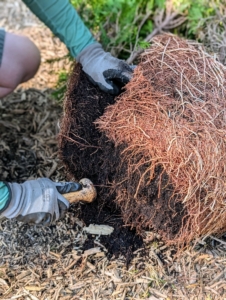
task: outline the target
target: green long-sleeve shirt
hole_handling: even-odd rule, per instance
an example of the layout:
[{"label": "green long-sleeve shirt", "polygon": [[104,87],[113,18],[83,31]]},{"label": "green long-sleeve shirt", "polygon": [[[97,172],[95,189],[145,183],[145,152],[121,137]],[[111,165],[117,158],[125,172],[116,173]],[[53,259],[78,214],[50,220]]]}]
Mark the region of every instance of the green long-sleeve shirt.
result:
[{"label": "green long-sleeve shirt", "polygon": [[[89,45],[96,42],[88,28],[86,27],[74,8],[69,2],[68,0],[22,0],[29,8],[46,26],[50,28],[53,33],[66,45],[70,52],[73,57],[77,57],[80,52]],[[0,181],[0,211],[5,207],[9,198],[9,192],[7,187],[4,183]]]},{"label": "green long-sleeve shirt", "polygon": [[54,34],[59,37],[62,42],[66,45],[70,52],[73,57],[77,57],[80,52],[87,46],[96,42],[88,28],[86,27],[74,8],[69,2],[69,0],[22,0],[36,16],[44,23],[49,27]]},{"label": "green long-sleeve shirt", "polygon": [[0,211],[4,208],[6,204],[8,199],[9,199],[9,191],[7,187],[4,183],[0,181]]}]

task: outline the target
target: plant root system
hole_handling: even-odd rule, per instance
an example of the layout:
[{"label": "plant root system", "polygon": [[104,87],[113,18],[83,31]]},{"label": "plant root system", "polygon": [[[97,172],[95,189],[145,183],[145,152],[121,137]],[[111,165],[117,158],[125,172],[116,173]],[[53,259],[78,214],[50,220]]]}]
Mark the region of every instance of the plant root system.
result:
[{"label": "plant root system", "polygon": [[[137,189],[134,198],[140,203],[132,207],[135,202],[127,190],[118,189],[116,198],[123,212],[127,212],[128,206],[131,211],[131,218],[124,218],[131,226],[137,211],[137,207],[145,208],[140,213],[140,224],[135,223],[136,227],[143,223],[142,227],[151,226],[157,227],[164,239],[169,243],[173,243],[181,246],[193,239],[210,234],[220,234],[226,230],[226,210],[225,205],[226,191],[225,187],[226,177],[226,142],[225,138],[226,122],[226,99],[225,80],[226,70],[224,66],[202,50],[201,45],[187,41],[173,35],[165,34],[153,38],[150,48],[145,50],[141,57],[141,61],[135,72],[132,80],[126,87],[126,91],[119,97],[114,105],[108,107],[103,115],[95,123],[117,147],[127,144],[127,146],[120,155],[124,161],[129,161],[127,172],[130,181],[141,165],[145,165],[145,171],[140,173],[139,179],[133,182]],[[170,212],[174,219],[181,218],[181,227],[179,231],[174,230],[171,234],[162,231],[161,227],[150,214],[149,225],[146,221],[148,192],[144,197],[139,197],[142,190],[148,187],[149,182],[156,181],[156,167],[161,169],[161,180],[157,181],[158,195],[167,190],[168,205],[167,209],[160,205],[156,213],[161,214],[166,214]],[[132,157],[141,157],[140,163],[131,161]],[[178,207],[181,211],[182,215],[178,214]],[[171,204],[175,200],[177,204]],[[159,202],[155,196],[155,201]]]},{"label": "plant root system", "polygon": [[225,137],[226,121],[225,98],[225,67],[203,51],[200,45],[189,42],[173,35],[165,34],[153,38],[151,47],[141,55],[141,62],[135,70],[133,78],[121,95],[114,100],[112,96],[103,93],[90,85],[78,66],[76,66],[69,85],[62,125],[60,145],[62,157],[70,173],[76,177],[88,176],[99,188],[98,192],[100,205],[95,214],[100,214],[101,208],[116,203],[120,209],[125,225],[136,229],[141,235],[147,230],[154,228],[168,244],[173,243],[181,247],[191,240],[203,235],[220,233],[226,229],[225,189],[226,149]]}]

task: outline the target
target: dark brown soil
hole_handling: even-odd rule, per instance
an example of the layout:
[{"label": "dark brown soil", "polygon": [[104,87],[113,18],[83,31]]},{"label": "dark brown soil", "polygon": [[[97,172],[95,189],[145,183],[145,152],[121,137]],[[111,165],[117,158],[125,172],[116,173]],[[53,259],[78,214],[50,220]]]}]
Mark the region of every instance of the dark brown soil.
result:
[{"label": "dark brown soil", "polygon": [[[127,256],[143,245],[141,237],[146,229],[154,229],[161,234],[163,238],[172,239],[180,230],[184,213],[183,207],[172,194],[173,192],[173,187],[168,181],[167,175],[162,172],[161,166],[157,167],[155,178],[151,181],[147,178],[151,174],[147,173],[144,181],[135,200],[134,196],[141,174],[149,167],[143,162],[145,158],[136,156],[131,153],[128,160],[128,152],[125,158],[121,153],[128,145],[117,147],[102,133],[95,127],[94,122],[103,114],[106,107],[114,103],[114,97],[101,91],[92,85],[81,70],[80,66],[76,65],[69,84],[67,96],[65,103],[65,115],[62,121],[60,140],[60,155],[68,171],[69,178],[78,180],[83,177],[87,177],[92,180],[97,189],[98,196],[96,201],[92,204],[74,207],[75,211],[84,221],[86,225],[92,224],[107,224],[114,227],[114,233],[109,237],[101,237],[101,242],[108,250],[110,254]],[[128,175],[128,164],[136,164],[140,165],[134,173]],[[161,183],[161,188],[159,193],[159,183]]]},{"label": "dark brown soil", "polygon": [[[97,131],[93,123],[99,116],[103,114],[106,106],[114,103],[114,97],[102,92],[90,83],[83,72],[80,75],[80,67],[74,72],[72,82],[80,82],[76,88],[72,87],[71,92],[65,107],[66,115],[69,118],[60,133],[65,134],[64,130],[68,131],[65,138],[62,138],[60,147],[61,151],[60,155],[63,159],[69,173],[69,178],[79,179],[86,177],[92,180],[97,187],[98,198],[93,203],[86,205],[74,205],[72,208],[80,219],[84,221],[87,226],[90,224],[102,224],[109,225],[114,227],[114,232],[109,236],[101,236],[100,241],[108,250],[110,256],[114,255],[117,257],[122,254],[128,262],[131,258],[131,253],[144,245],[141,237],[124,225],[121,215],[120,210],[113,201],[115,198],[115,193],[111,194],[110,184],[114,178],[115,172],[120,162],[119,151],[104,135]],[[89,239],[85,244],[83,248],[89,248],[94,246],[94,238],[90,234]],[[75,143],[70,142],[67,137],[77,142]],[[109,154],[112,159],[106,160]]]}]

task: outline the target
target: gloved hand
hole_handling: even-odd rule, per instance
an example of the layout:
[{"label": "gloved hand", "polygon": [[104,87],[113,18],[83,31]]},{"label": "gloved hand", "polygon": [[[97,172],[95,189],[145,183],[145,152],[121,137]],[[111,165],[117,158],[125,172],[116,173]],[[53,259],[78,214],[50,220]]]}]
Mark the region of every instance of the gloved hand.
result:
[{"label": "gloved hand", "polygon": [[81,63],[83,70],[88,76],[92,83],[99,86],[99,88],[105,92],[115,95],[118,95],[120,92],[120,88],[127,83],[128,83],[132,76],[133,71],[131,67],[122,60],[120,60],[114,57],[109,53],[105,52],[102,47],[99,43],[95,43],[88,46],[83,50],[80,53],[76,58],[79,63]]},{"label": "gloved hand", "polygon": [[1,214],[1,217],[5,217],[10,219],[15,218],[19,221],[32,224],[36,224],[49,225],[53,222],[64,216],[65,212],[69,207],[69,202],[60,194],[77,191],[81,189],[81,184],[72,182],[55,183],[47,178],[41,178],[36,180],[28,180],[22,184],[14,183],[6,183],[9,189],[10,195],[8,206]]}]

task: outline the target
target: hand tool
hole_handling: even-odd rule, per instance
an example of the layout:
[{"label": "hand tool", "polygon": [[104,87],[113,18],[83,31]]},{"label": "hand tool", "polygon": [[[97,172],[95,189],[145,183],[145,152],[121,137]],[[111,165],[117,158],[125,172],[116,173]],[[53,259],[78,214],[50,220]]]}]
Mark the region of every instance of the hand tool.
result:
[{"label": "hand tool", "polygon": [[62,195],[71,203],[75,203],[80,201],[85,203],[89,203],[93,201],[96,198],[97,194],[96,189],[93,184],[89,179],[85,178],[84,178],[80,180],[79,183],[81,186],[79,190],[77,191],[64,194]]}]

